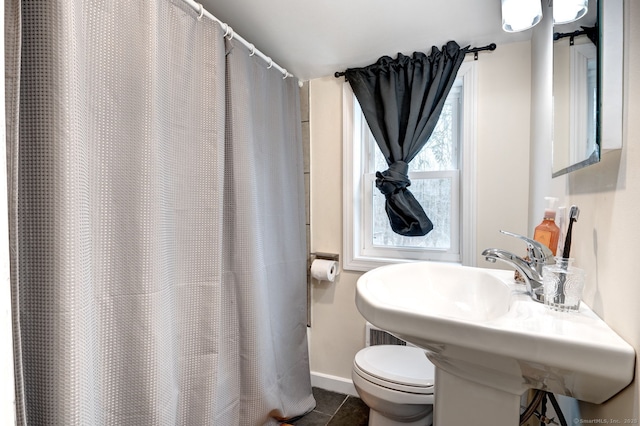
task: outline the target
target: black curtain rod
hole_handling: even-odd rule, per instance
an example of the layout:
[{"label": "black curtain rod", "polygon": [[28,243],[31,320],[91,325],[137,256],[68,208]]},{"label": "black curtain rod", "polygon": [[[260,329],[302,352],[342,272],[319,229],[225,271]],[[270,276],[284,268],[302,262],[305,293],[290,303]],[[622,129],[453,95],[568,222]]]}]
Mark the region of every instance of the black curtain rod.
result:
[{"label": "black curtain rod", "polygon": [[597,32],[598,30],[596,26],[592,27],[587,27],[581,26],[582,30],[577,30],[569,33],[565,33],[555,32],[553,35],[553,40],[556,41],[566,37],[570,37],[570,45],[573,46],[574,44],[574,38],[583,35],[587,35],[592,42],[597,46],[598,44],[598,34]]},{"label": "black curtain rod", "polygon": [[478,52],[487,50],[490,51],[494,51],[497,47],[496,43],[491,43],[491,44],[481,47],[472,48],[467,51],[467,53],[474,53],[474,60],[478,60]]},{"label": "black curtain rod", "polygon": [[[496,43],[492,43],[490,44],[485,46],[472,48],[467,50],[466,54],[473,53],[474,55],[474,60],[478,60],[478,52],[483,51],[494,51],[497,47]],[[337,78],[341,77],[345,75],[345,72],[335,72],[334,75]]]},{"label": "black curtain rod", "polygon": [[568,37],[574,37],[587,34],[587,30],[577,30],[570,33],[565,33],[555,32],[553,35],[553,40],[556,41],[563,38]]}]

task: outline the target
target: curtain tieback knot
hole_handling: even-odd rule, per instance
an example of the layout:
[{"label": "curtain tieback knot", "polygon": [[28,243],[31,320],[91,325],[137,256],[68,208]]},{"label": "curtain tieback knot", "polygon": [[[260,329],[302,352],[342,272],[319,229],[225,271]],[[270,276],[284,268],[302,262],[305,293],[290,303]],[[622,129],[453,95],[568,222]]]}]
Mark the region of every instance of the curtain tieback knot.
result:
[{"label": "curtain tieback knot", "polygon": [[408,164],[403,161],[397,161],[392,163],[386,171],[380,172],[376,172],[376,186],[386,197],[404,190],[406,187],[410,186],[410,181],[408,177]]}]

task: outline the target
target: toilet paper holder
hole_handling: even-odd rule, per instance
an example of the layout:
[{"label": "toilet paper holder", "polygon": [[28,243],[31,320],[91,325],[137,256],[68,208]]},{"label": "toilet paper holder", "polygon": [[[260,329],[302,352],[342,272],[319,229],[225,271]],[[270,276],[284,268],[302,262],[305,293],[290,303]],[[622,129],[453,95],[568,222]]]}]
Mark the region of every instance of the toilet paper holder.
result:
[{"label": "toilet paper holder", "polygon": [[334,261],[339,262],[339,254],[317,252],[315,253],[310,253],[310,263],[311,263],[316,259],[330,260]]},{"label": "toilet paper holder", "polygon": [[[308,282],[310,283],[312,273],[311,271],[312,265],[315,260],[322,260],[335,261],[339,266],[339,254],[328,253],[320,252],[316,252],[314,253],[310,253],[307,270],[308,274]],[[336,276],[337,274],[340,272],[336,272]]]}]

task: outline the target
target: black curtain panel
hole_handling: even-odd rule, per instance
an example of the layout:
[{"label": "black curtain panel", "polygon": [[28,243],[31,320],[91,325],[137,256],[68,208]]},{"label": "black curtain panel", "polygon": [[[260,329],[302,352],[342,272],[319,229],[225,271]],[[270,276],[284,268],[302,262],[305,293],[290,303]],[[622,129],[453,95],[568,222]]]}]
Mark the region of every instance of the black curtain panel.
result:
[{"label": "black curtain panel", "polygon": [[461,48],[455,41],[450,41],[440,50],[434,46],[430,55],[415,51],[411,57],[399,54],[395,60],[387,56],[382,57],[374,64],[361,68],[346,69],[345,76],[352,88],[374,137],[389,166],[387,170],[376,173],[376,186],[386,197],[385,207],[393,231],[403,236],[424,236],[433,229],[433,224],[411,192],[406,188],[411,185],[408,176],[408,164],[424,146],[434,130],[449,92],[469,47]]}]

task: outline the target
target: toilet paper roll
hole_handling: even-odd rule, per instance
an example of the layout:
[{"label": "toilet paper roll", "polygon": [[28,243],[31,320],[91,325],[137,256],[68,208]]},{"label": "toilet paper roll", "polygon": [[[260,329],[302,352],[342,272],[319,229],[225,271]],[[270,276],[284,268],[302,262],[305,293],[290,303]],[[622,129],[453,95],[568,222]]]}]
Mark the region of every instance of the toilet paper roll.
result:
[{"label": "toilet paper roll", "polygon": [[321,259],[316,259],[312,262],[311,269],[311,276],[317,280],[324,281],[334,282],[338,269],[338,264],[336,261]]}]

